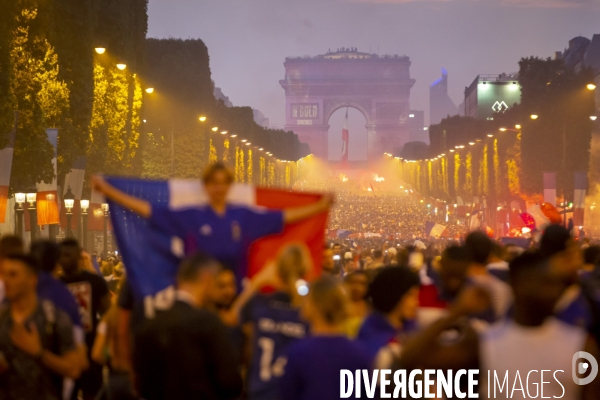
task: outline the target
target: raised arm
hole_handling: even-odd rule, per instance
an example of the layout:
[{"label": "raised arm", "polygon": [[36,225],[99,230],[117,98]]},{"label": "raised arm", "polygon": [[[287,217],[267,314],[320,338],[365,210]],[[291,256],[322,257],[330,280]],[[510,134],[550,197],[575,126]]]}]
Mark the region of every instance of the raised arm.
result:
[{"label": "raised arm", "polygon": [[101,193],[106,197],[112,200],[122,206],[145,218],[151,217],[152,208],[149,202],[127,194],[111,185],[100,176],[92,176],[92,183],[93,189]]},{"label": "raised arm", "polygon": [[321,199],[313,203],[308,205],[295,208],[285,209],[284,212],[284,222],[287,224],[294,223],[311,217],[315,215],[325,211],[333,204],[334,200],[334,196],[331,194],[325,194]]}]

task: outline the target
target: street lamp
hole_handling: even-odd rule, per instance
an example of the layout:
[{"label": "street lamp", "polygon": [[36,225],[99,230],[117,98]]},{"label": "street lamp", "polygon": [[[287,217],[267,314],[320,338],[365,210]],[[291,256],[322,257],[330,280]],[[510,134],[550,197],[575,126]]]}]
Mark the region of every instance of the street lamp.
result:
[{"label": "street lamp", "polygon": [[596,89],[596,85],[593,83],[589,83],[588,85],[587,83],[587,88],[588,90],[592,91]]},{"label": "street lamp", "polygon": [[536,114],[531,114],[530,117],[532,120],[537,120],[539,116]]},{"label": "street lamp", "polygon": [[116,64],[116,67],[120,70],[122,71],[126,69],[127,65],[124,63],[120,63]]},{"label": "street lamp", "polygon": [[67,226],[66,229],[65,236],[71,238],[73,237],[73,233],[71,229],[71,223],[73,207],[74,207],[75,197],[71,191],[70,186],[69,186],[66,193],[63,198],[64,204],[66,211]]},{"label": "street lamp", "polygon": [[81,229],[80,235],[80,239],[82,243],[82,248],[87,249],[87,239],[88,217],[88,212],[90,201],[83,198],[80,202],[81,214],[80,223],[77,227]]},{"label": "street lamp", "polygon": [[214,132],[217,132],[219,128],[216,126],[214,127],[213,127],[210,129]]},{"label": "street lamp", "polygon": [[102,203],[101,206],[104,215],[103,232],[103,257],[107,257],[107,239],[108,241],[107,229],[109,210],[109,205],[106,203]]},{"label": "street lamp", "polygon": [[597,116],[590,116],[590,120],[595,121],[597,120]]},{"label": "street lamp", "polygon": [[101,47],[96,47],[95,50],[97,54],[101,55],[105,53],[106,49],[107,48]]},{"label": "street lamp", "polygon": [[154,92],[154,88],[152,87],[147,88],[145,89],[146,93],[151,94]]},{"label": "street lamp", "polygon": [[199,119],[200,122],[205,122],[207,118],[206,116],[200,116]]},{"label": "street lamp", "polygon": [[25,193],[16,193],[15,195],[16,227],[15,234],[22,239],[23,235],[23,214],[24,210],[23,205],[26,199]]},{"label": "street lamp", "polygon": [[32,242],[38,238],[37,232],[37,222],[36,199],[37,195],[35,191],[31,191],[26,194],[26,198],[28,205],[28,210],[30,218],[30,224],[31,240]]}]

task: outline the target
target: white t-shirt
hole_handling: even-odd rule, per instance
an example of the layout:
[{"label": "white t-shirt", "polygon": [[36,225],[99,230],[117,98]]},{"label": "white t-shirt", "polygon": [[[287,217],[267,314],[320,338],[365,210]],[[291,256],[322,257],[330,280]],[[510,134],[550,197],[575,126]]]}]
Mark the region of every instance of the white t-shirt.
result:
[{"label": "white t-shirt", "polygon": [[[587,335],[583,329],[571,326],[551,317],[538,327],[524,327],[511,320],[502,321],[492,326],[486,331],[479,334],[479,345],[481,366],[480,387],[482,398],[513,399],[523,399],[536,398],[542,398],[541,388],[543,379],[543,397],[550,398],[577,399],[581,390],[572,380],[572,359],[575,353],[584,349]],[[488,387],[488,371],[490,371],[490,381]],[[504,382],[507,370],[509,378]],[[500,385],[504,385],[504,390],[500,391]],[[497,391],[494,397],[494,385]],[[498,378],[496,383],[494,372]],[[520,378],[520,382],[517,376],[517,370]],[[542,369],[544,372],[542,380]]]}]

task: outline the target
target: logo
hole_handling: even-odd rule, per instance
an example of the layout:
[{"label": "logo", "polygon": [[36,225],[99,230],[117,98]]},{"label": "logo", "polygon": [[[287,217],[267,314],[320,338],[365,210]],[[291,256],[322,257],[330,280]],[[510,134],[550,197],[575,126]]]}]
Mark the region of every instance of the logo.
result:
[{"label": "logo", "polygon": [[499,102],[500,101],[496,101],[492,107],[492,110],[496,112],[503,112],[507,110],[509,108],[507,104],[503,101]]},{"label": "logo", "polygon": [[[597,360],[589,353],[582,351],[578,351],[580,352],[575,353],[572,360],[572,377],[575,384],[580,385],[586,385],[592,382],[596,377],[598,375],[599,369]],[[589,371],[589,375],[585,378],[578,378],[584,375]],[[583,358],[586,361],[582,361]]]}]

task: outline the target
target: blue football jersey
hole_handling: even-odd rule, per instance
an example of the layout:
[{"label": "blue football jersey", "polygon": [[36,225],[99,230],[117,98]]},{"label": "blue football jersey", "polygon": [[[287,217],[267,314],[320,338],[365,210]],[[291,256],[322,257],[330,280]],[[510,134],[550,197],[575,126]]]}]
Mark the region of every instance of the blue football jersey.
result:
[{"label": "blue football jersey", "polygon": [[242,313],[242,323],[252,323],[254,330],[252,341],[252,357],[248,374],[247,384],[248,398],[252,400],[279,400],[279,382],[284,373],[287,362],[287,351],[289,346],[303,338],[308,334],[308,327],[300,318],[299,309],[294,307],[288,294],[280,292],[276,292],[268,295],[259,294],[249,301]]}]

